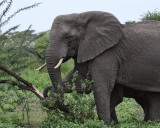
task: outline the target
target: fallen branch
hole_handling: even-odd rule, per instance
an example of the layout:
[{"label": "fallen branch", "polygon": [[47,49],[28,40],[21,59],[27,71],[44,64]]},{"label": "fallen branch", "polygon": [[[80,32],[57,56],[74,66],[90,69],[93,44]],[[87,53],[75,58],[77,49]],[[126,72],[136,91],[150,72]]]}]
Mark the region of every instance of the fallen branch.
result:
[{"label": "fallen branch", "polygon": [[[17,80],[20,81],[18,83],[14,81],[8,80],[0,80],[0,83],[6,83],[10,84],[14,86],[18,86],[19,88],[19,89],[23,90],[27,90],[32,92],[42,100],[43,98],[44,100],[44,98],[43,94],[38,91],[32,84],[33,83],[30,83],[22,78],[22,77],[19,76],[15,73],[0,65],[0,70],[1,70],[12,76]],[[21,81],[23,84],[20,84]]]}]

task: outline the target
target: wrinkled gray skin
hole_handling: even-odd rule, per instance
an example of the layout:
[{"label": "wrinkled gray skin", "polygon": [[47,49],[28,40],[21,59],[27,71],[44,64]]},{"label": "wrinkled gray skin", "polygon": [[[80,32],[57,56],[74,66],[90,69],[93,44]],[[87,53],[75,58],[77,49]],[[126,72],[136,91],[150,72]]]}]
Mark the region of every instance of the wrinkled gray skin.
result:
[{"label": "wrinkled gray skin", "polygon": [[[73,57],[76,63],[73,71],[78,70],[80,78],[84,78],[86,74],[84,68],[89,71],[92,78],[94,82],[92,87],[96,104],[98,116],[100,120],[104,120],[105,124],[110,125],[111,121],[112,109],[116,103],[112,103],[112,100],[116,99],[117,104],[122,101],[116,98],[116,94],[121,95],[121,97],[125,96],[124,90],[125,86],[128,89],[135,89],[140,93],[137,93],[138,97],[143,97],[139,99],[146,102],[142,102],[142,106],[145,110],[145,120],[149,119],[154,120],[160,119],[159,105],[160,79],[159,81],[160,75],[160,35],[160,22],[156,21],[145,21],[134,24],[124,26],[111,14],[104,12],[85,12],[85,13],[65,15],[59,16],[54,20],[50,33],[50,42],[47,49],[46,58],[47,66],[49,75],[51,79],[55,92],[60,93],[62,98],[64,93],[68,91],[65,86],[61,78],[60,68],[54,70],[54,67],[58,62],[61,58],[64,58],[64,62]],[[55,85],[55,83],[59,83],[64,90],[58,89]],[[119,87],[115,93],[114,95],[113,87]],[[136,96],[134,92],[132,93]]]}]

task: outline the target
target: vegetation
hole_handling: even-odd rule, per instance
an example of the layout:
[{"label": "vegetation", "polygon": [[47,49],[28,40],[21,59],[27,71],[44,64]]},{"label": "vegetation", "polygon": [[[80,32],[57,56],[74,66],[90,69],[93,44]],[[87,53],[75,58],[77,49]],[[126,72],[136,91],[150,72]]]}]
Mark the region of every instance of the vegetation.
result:
[{"label": "vegetation", "polygon": [[[36,96],[29,92],[23,92],[19,90],[11,88],[13,86],[5,85],[9,87],[1,86],[0,90],[2,90],[0,94],[6,97],[2,100],[4,110],[2,114],[0,114],[0,124],[4,124],[1,126],[9,125],[16,128],[17,126],[21,127],[25,126],[26,127],[37,127],[41,126],[43,128],[65,128],[69,127],[76,128],[106,128],[102,121],[97,120],[96,108],[95,108],[93,95],[92,93],[88,95],[84,94],[78,94],[74,92],[70,94],[65,94],[65,103],[69,105],[73,113],[67,114],[62,112],[58,110],[50,110],[43,107]],[[160,123],[154,122],[143,122],[143,111],[141,107],[132,99],[124,98],[124,102],[116,107],[119,123],[118,125],[112,125],[113,128],[139,127],[142,128],[159,127]],[[22,78],[26,79],[35,85],[38,89],[42,91],[46,86],[51,84],[47,73],[45,69],[39,73],[33,68],[27,68],[23,73]],[[30,126],[28,126],[27,116],[27,112],[25,106],[27,100],[29,107],[29,116]],[[63,65],[63,67],[68,67],[69,71],[73,65],[69,67],[69,63],[74,63],[71,61]],[[11,101],[7,103],[6,101],[11,97],[7,95],[9,91],[13,95]],[[62,72],[66,72],[63,76],[67,73],[65,68],[62,68]],[[12,114],[15,119],[18,121],[13,122],[12,119]]]},{"label": "vegetation", "polygon": [[137,22],[135,21],[129,21],[125,22],[125,24],[133,24]]},{"label": "vegetation", "polygon": [[[4,32],[1,31],[0,36],[0,78],[0,128],[17,128],[28,127],[57,128],[66,128],[70,127],[75,128],[107,128],[102,121],[98,120],[97,115],[96,108],[93,96],[93,93],[88,94],[78,94],[73,86],[73,92],[69,94],[65,94],[65,102],[69,107],[69,113],[66,113],[57,109],[51,110],[43,107],[45,100],[38,100],[43,98],[38,96],[38,94],[34,93],[34,88],[42,92],[46,86],[52,85],[48,75],[46,68],[39,72],[35,71],[37,67],[44,63],[45,57],[46,47],[49,41],[49,31],[36,34],[33,29],[32,31],[30,25],[27,30],[21,31],[22,32],[17,31],[18,25],[11,28]],[[113,123],[111,127],[116,128],[138,127],[143,128],[160,127],[160,123],[156,122],[143,122],[143,112],[140,106],[132,99],[124,98],[124,101],[116,107],[116,111],[118,116],[119,124],[115,125]],[[7,23],[17,14],[22,11],[35,7],[40,4],[34,4],[30,6],[22,8],[18,10],[11,15],[7,17],[7,11],[11,8],[13,0],[8,1],[4,0],[0,3],[0,7],[4,6],[4,9],[0,16],[0,30]],[[73,67],[73,60],[70,60],[61,66],[62,77],[64,78],[67,74]],[[146,13],[142,19],[154,19],[153,14],[156,20],[160,13],[156,12],[151,13]],[[92,81],[86,79],[86,83],[91,85]],[[53,106],[53,101],[47,99]],[[73,85],[76,78],[76,73],[73,81]],[[136,22],[130,21],[125,24]],[[81,85],[85,88],[86,84]]]},{"label": "vegetation", "polygon": [[141,16],[141,20],[155,20],[160,21],[160,12],[159,12],[156,10],[152,11],[154,12],[147,11],[149,12],[145,13]]}]

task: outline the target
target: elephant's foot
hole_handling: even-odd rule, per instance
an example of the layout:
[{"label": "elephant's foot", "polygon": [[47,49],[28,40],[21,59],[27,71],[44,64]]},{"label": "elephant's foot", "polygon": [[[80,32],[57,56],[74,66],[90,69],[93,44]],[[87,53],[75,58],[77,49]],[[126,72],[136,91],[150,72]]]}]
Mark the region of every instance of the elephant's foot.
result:
[{"label": "elephant's foot", "polygon": [[146,104],[145,107],[146,105],[145,109],[146,108],[145,112],[145,116],[144,120],[147,121],[149,120],[154,121],[160,121],[160,93],[147,93],[146,98],[147,96],[146,100]]}]

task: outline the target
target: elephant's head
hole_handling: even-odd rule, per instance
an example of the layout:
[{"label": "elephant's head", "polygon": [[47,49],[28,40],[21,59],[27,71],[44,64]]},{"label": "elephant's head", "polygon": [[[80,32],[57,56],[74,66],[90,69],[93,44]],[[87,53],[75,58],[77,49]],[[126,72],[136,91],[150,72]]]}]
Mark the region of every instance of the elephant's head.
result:
[{"label": "elephant's head", "polygon": [[111,14],[104,12],[98,12],[95,11],[91,12],[87,12],[78,14],[74,14],[58,16],[54,21],[50,31],[50,42],[47,49],[46,57],[46,61],[48,70],[52,83],[57,82],[63,85],[63,83],[61,77],[60,69],[59,67],[62,62],[64,62],[70,58],[73,58],[79,63],[85,62],[95,58],[97,56],[107,49],[108,49],[116,45],[119,41],[122,35],[122,27],[123,27],[117,19]]}]

